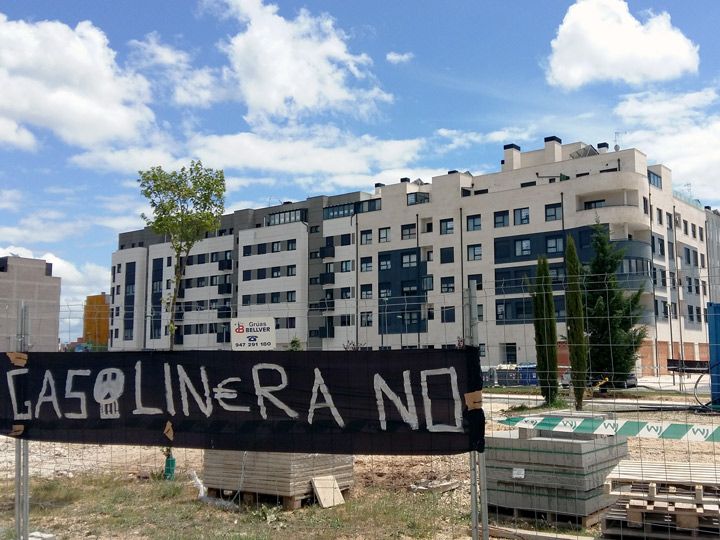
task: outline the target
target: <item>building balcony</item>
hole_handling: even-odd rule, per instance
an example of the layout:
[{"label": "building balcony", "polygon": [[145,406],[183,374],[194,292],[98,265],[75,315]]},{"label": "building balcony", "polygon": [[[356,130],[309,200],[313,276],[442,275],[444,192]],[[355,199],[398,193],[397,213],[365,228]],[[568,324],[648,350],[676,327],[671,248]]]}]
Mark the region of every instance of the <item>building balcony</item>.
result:
[{"label": "building balcony", "polygon": [[218,294],[232,294],[232,284],[230,283],[226,283],[224,284],[220,284],[216,287],[218,287]]},{"label": "building balcony", "polygon": [[230,341],[230,334],[229,330],[227,331],[217,332],[217,338],[216,336],[217,343],[229,343]]},{"label": "building balcony", "polygon": [[325,339],[330,338],[334,338],[335,336],[335,328],[333,327],[323,327],[319,329],[319,337]]},{"label": "building balcony", "polygon": [[228,259],[224,260],[219,260],[218,263],[218,270],[232,270],[233,266],[233,262],[232,259]]},{"label": "building balcony", "polygon": [[231,318],[231,307],[229,306],[222,306],[218,307],[217,312],[218,319],[226,319]]},{"label": "building balcony", "polygon": [[333,246],[326,246],[320,248],[320,257],[323,258],[331,258],[335,257],[335,247]]},{"label": "building balcony", "polygon": [[325,273],[321,273],[319,277],[320,279],[320,284],[323,285],[330,284],[334,284],[335,282],[335,273],[333,272],[327,272]]}]

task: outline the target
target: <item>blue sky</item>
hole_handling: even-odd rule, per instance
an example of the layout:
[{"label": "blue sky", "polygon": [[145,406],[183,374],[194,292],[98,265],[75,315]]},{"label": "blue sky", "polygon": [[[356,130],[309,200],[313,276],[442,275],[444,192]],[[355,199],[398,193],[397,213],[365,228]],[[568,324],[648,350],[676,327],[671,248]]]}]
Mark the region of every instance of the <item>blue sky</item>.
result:
[{"label": "blue sky", "polygon": [[228,181],[227,210],[267,205],[317,194],[371,189],[375,181],[396,182],[402,175],[425,180],[452,168],[479,173],[498,170],[504,143],[514,142],[526,149],[541,147],[543,136],[557,135],[567,142],[577,140],[634,146],[673,169],[676,184],[707,204],[720,204],[715,178],[720,166],[719,49],[715,26],[720,17],[720,3],[610,0],[485,2],[373,1],[364,2],[227,0],[70,1],[0,2],[0,255],[11,253],[50,259],[63,280],[63,313],[73,334],[85,295],[109,289],[109,260],[119,232],[143,226],[139,214],[147,209],[136,186],[137,171],[158,165],[173,169],[198,158],[209,167],[224,169]]}]

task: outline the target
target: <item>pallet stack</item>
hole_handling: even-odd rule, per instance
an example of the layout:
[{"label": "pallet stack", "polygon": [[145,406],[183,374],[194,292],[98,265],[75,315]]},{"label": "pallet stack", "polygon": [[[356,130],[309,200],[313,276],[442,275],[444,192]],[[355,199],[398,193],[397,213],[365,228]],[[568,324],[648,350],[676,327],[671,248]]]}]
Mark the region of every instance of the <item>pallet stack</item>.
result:
[{"label": "pallet stack", "polygon": [[225,492],[243,494],[243,501],[250,502],[259,495],[268,495],[282,500],[283,506],[287,509],[299,508],[302,500],[313,495],[312,478],[333,475],[337,481],[340,490],[346,490],[353,486],[353,456],[347,455],[222,451],[218,450],[205,450],[204,455],[204,483],[211,495],[221,496]]},{"label": "pallet stack", "polygon": [[598,523],[601,517],[601,512],[615,502],[615,497],[605,493],[603,488],[607,475],[628,454],[626,437],[577,438],[573,433],[564,434],[526,431],[510,431],[489,433],[486,437],[486,465],[488,482],[488,503],[499,513],[510,513],[517,517],[541,518],[547,521],[562,523],[570,522],[588,527]]},{"label": "pallet stack", "polygon": [[607,493],[619,497],[617,502],[603,518],[602,526],[604,537],[610,539],[636,538],[657,539],[677,538],[720,539],[720,468],[710,465],[683,463],[655,463],[623,461],[609,474],[605,489]]}]

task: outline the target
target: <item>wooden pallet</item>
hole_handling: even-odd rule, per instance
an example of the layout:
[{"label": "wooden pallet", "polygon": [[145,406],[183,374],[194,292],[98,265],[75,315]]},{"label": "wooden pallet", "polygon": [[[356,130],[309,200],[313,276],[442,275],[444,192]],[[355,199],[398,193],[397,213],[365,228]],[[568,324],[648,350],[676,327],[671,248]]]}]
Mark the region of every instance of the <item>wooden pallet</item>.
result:
[{"label": "wooden pallet", "polygon": [[578,527],[587,528],[591,527],[599,523],[605,510],[596,512],[587,516],[580,516],[573,514],[560,513],[517,508],[511,508],[495,505],[488,505],[488,511],[491,516],[496,515],[510,518],[537,521],[542,521],[559,525],[565,525],[570,524]]},{"label": "wooden pallet", "polygon": [[720,505],[720,488],[712,486],[708,487],[701,485],[669,485],[664,483],[648,482],[617,483],[611,480],[605,483],[605,493],[618,497],[625,497],[634,500],[663,503],[685,503],[702,505],[706,511],[717,512]]},{"label": "wooden pallet", "polygon": [[642,538],[650,540],[659,539],[665,540],[690,538],[705,539],[716,539],[720,537],[720,515],[716,512],[705,512],[701,505],[686,503],[676,503],[660,501],[653,502],[645,500],[622,498],[603,516],[602,523],[603,538],[612,539],[627,539]]}]

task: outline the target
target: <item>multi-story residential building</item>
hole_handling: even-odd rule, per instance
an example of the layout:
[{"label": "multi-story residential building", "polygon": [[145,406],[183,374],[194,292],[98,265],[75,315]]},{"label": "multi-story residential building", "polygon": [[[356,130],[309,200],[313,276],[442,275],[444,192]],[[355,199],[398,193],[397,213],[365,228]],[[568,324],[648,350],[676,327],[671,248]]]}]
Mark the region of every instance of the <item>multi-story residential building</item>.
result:
[{"label": "multi-story residential building", "polygon": [[84,304],[83,323],[83,342],[89,346],[91,350],[106,350],[109,339],[109,324],[110,302],[110,296],[104,292],[99,294],[87,296]]},{"label": "multi-story residential building", "polygon": [[0,351],[18,351],[22,346],[18,341],[20,309],[21,301],[25,304],[27,326],[24,346],[30,351],[50,352],[58,350],[59,340],[60,297],[61,279],[52,275],[52,264],[40,259],[32,259],[14,256],[0,257]]},{"label": "multi-story residential building", "polygon": [[[625,251],[619,281],[628,288],[644,287],[642,302],[649,337],[641,349],[638,367],[643,373],[663,373],[668,358],[708,360],[705,304],[710,298],[708,267],[717,267],[718,249],[708,249],[708,212],[696,201],[673,192],[671,170],[661,165],[648,165],[646,155],[636,149],[610,151],[607,144],[562,143],[558,137],[546,137],[544,148],[523,153],[517,144],[505,145],[500,171],[482,175],[453,171],[426,182],[404,178],[392,185],[376,184],[374,192],[322,197],[256,210],[244,210],[223,216],[221,230],[194,246],[183,281],[183,310],[178,315],[178,338],[184,347],[227,348],[229,316],[260,315],[275,316],[281,345],[296,336],[310,349],[452,347],[468,335],[470,298],[477,298],[479,348],[486,364],[533,361],[535,356],[529,284],[534,275],[538,255],[547,254],[556,286],[556,308],[560,335],[564,335],[564,250],[567,235],[573,236],[582,260],[590,261],[592,227],[597,221],[608,229],[611,240]],[[171,285],[172,272],[169,245],[147,230],[120,234],[119,249],[113,254],[112,349],[168,346],[168,315],[161,313],[161,299]]]}]

